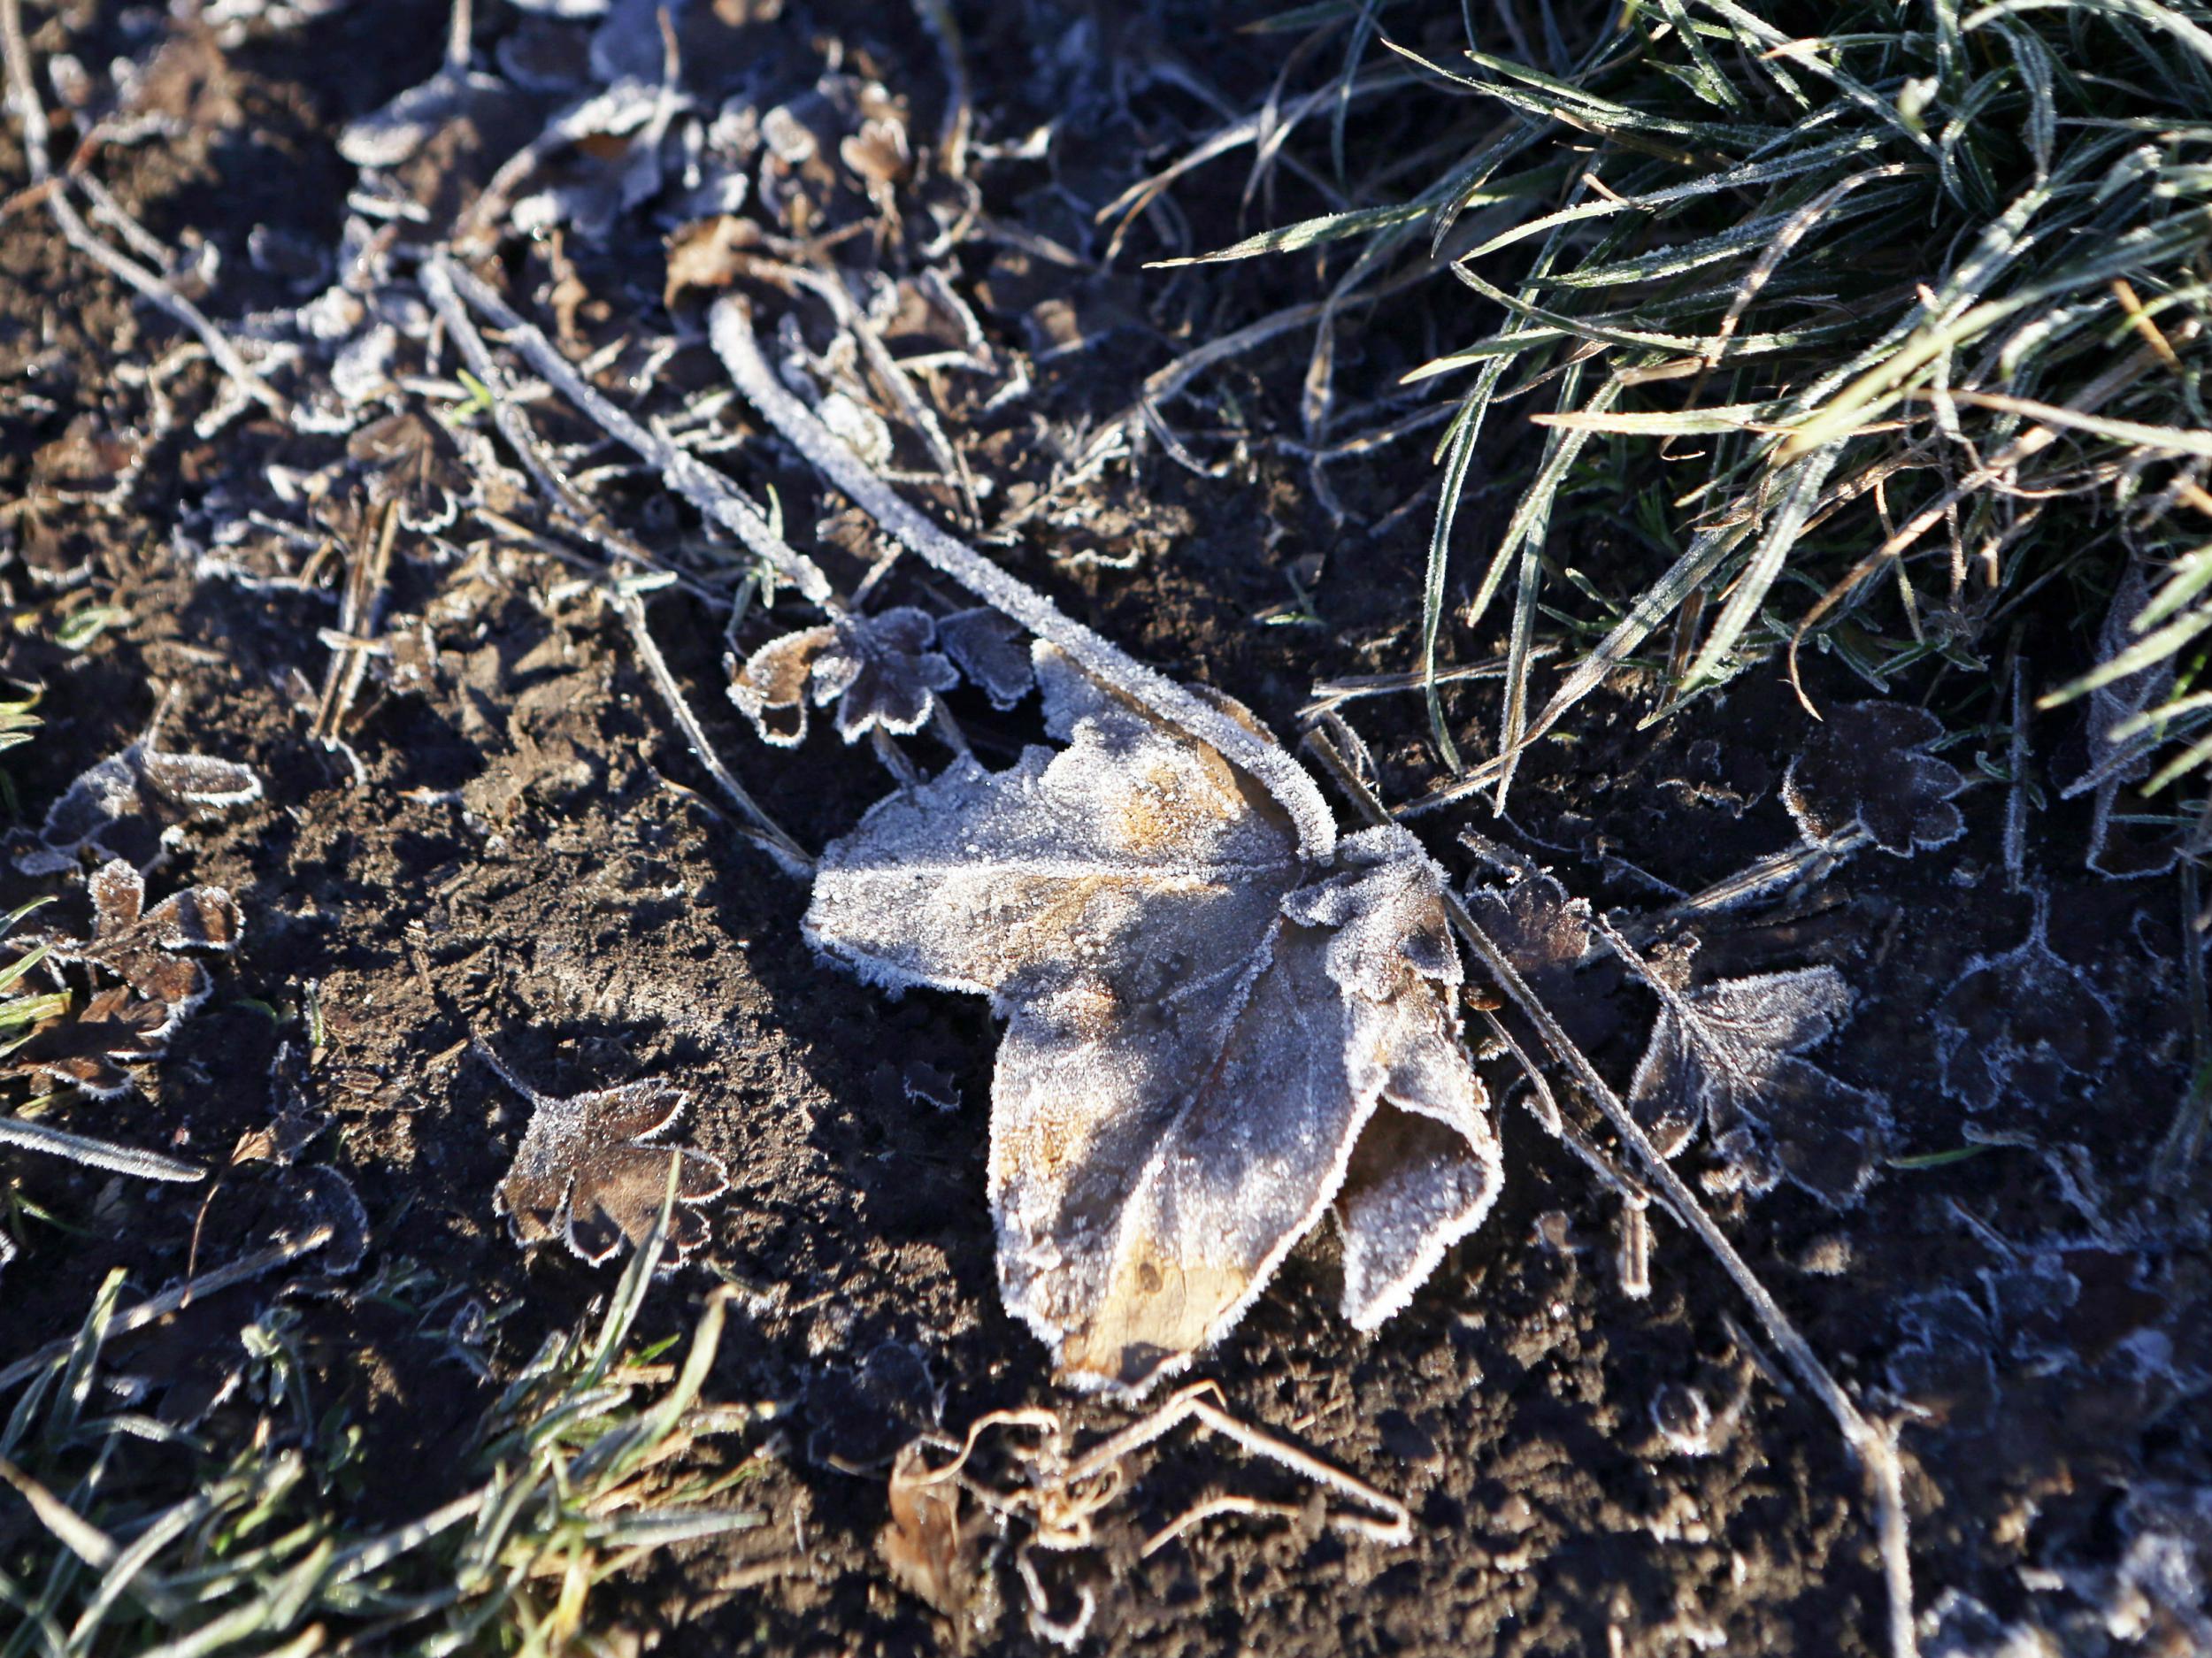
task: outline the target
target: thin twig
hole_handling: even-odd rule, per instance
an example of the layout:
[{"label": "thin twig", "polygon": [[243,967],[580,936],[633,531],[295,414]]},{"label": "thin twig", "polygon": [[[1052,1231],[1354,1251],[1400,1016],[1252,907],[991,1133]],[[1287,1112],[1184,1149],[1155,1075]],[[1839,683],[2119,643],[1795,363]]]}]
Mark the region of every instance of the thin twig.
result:
[{"label": "thin twig", "polygon": [[[1587,1057],[1530,989],[1507,955],[1486,933],[1455,892],[1446,886],[1442,894],[1451,925],[1604,1116],[1648,1173],[1657,1200],[1704,1244],[1742,1293],[1789,1367],[1826,1408],[1875,1486],[1878,1535],[1888,1598],[1890,1649],[1893,1658],[1914,1658],[1917,1648],[1912,1607],[1907,1517],[1903,1504],[1901,1468],[1889,1432],[1864,1416],[1721,1229]],[[1325,739],[1317,736],[1308,744],[1348,792],[1366,793],[1364,785]],[[1600,934],[1632,965],[1641,965],[1625,941],[1594,916]]]},{"label": "thin twig", "polygon": [[777,380],[758,349],[747,306],[735,296],[726,296],[712,307],[711,341],[739,389],[818,472],[895,536],[933,566],[1164,720],[1211,747],[1265,786],[1292,817],[1305,857],[1324,864],[1333,855],[1336,825],[1312,778],[1279,745],[1256,734],[1166,676],[1137,663],[1117,646],[1061,611],[1048,599],[930,522],[868,470],[856,456]]},{"label": "thin twig", "polygon": [[656,467],[671,487],[710,519],[723,526],[808,600],[830,612],[845,609],[826,573],[811,559],[792,549],[772,529],[766,516],[718,472],[665,438],[653,433],[593,388],[541,333],[518,315],[490,288],[442,253],[426,264],[425,271],[441,272],[473,310],[488,318],[533,369],[583,413]]},{"label": "thin twig", "polygon": [[107,244],[88,226],[66,195],[69,180],[50,171],[50,132],[42,102],[35,92],[28,45],[23,31],[20,0],[0,0],[0,55],[4,55],[11,96],[19,117],[32,187],[49,211],[66,242],[123,281],[195,334],[216,363],[244,392],[280,418],[288,418],[289,405],[244,359],[219,326],[163,277]]},{"label": "thin twig", "polygon": [[641,597],[617,587],[609,589],[610,603],[625,621],[648,676],[683,734],[695,758],[740,812],[756,827],[747,836],[763,847],[788,875],[810,879],[816,867],[812,857],[757,804],[724,764],[688,704],[650,633]]},{"label": "thin twig", "polygon": [[394,503],[388,500],[371,510],[349,560],[337,631],[324,636],[334,650],[310,735],[328,750],[342,746],[340,731],[365,679],[400,516]]}]

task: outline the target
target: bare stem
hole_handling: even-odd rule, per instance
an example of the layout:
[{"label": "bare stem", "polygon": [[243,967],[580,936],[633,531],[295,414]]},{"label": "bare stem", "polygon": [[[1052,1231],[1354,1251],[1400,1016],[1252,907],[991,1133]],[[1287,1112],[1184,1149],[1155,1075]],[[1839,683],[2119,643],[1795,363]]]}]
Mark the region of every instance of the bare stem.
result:
[{"label": "bare stem", "polygon": [[[1888,1598],[1890,1649],[1893,1658],[1916,1658],[1917,1645],[1913,1616],[1907,1517],[1903,1504],[1901,1470],[1891,1434],[1863,1414],[1702,1205],[1591,1062],[1532,991],[1504,952],[1486,933],[1455,891],[1447,886],[1442,893],[1452,925],[1586,1094],[1594,1101],[1648,1174],[1655,1199],[1704,1244],[1747,1300],[1786,1364],[1826,1408],[1875,1486],[1877,1530]],[[1365,785],[1319,733],[1308,743],[1348,791],[1365,795]],[[1603,921],[1594,917],[1602,937],[1632,966],[1641,965],[1631,949]]]},{"label": "bare stem", "polygon": [[715,470],[649,429],[593,388],[541,333],[518,315],[488,286],[449,257],[441,254],[424,265],[426,284],[443,278],[473,310],[486,317],[530,366],[584,414],[659,470],[669,487],[711,520],[723,526],[808,599],[828,611],[845,609],[826,573],[810,559],[788,546],[772,529],[764,515]]},{"label": "bare stem", "polygon": [[814,872],[814,859],[761,808],[721,761],[705,731],[689,706],[649,631],[641,596],[618,590],[611,594],[611,603],[624,619],[647,674],[684,736],[695,758],[736,809],[756,827],[748,835],[769,853],[787,874],[810,879]]},{"label": "bare stem", "polygon": [[777,380],[758,349],[748,308],[735,296],[718,300],[711,312],[711,341],[739,389],[818,472],[899,540],[937,569],[1172,725],[1210,746],[1260,781],[1292,816],[1303,855],[1316,863],[1326,863],[1333,855],[1336,825],[1311,776],[1280,745],[1256,734],[1181,685],[1136,662],[1118,647],[1061,611],[1051,601],[932,523],[873,474],[857,457]]}]

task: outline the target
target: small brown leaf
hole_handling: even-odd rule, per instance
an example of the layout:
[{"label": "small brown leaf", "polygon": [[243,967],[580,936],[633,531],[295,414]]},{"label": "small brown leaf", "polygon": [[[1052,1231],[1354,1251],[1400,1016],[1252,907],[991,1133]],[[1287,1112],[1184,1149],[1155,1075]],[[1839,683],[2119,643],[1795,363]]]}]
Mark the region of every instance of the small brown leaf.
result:
[{"label": "small brown leaf", "polygon": [[669,1243],[671,1259],[680,1260],[706,1240],[708,1227],[695,1208],[726,1189],[726,1173],[720,1161],[702,1152],[649,1143],[674,1125],[687,1102],[684,1094],[662,1081],[649,1079],[563,1099],[528,1094],[534,1108],[510,1171],[496,1191],[495,1210],[507,1217],[516,1242],[528,1247],[560,1236],[577,1255],[594,1264],[609,1260],[626,1241],[634,1247],[649,1236],[661,1209],[672,1158],[678,1159],[677,1202]]},{"label": "small brown leaf", "polygon": [[729,287],[745,269],[745,256],[760,244],[761,231],[752,221],[735,215],[725,214],[684,225],[668,240],[663,304],[672,311],[680,296],[695,290],[713,291]]},{"label": "small brown leaf", "polygon": [[143,878],[128,861],[118,857],[94,872],[87,886],[94,908],[92,935],[88,940],[56,936],[50,946],[52,961],[96,965],[120,979],[142,997],[168,1009],[163,1034],[203,1002],[212,985],[203,963],[180,953],[188,950],[228,951],[237,944],[241,925],[238,908],[227,892],[206,885],[183,889],[147,911]]},{"label": "small brown leaf", "polygon": [[115,986],[93,995],[77,1015],[42,1026],[6,1056],[5,1066],[13,1072],[41,1076],[100,1099],[118,1096],[132,1089],[134,1078],[122,1066],[157,1058],[165,1049],[165,1033],[173,1022],[168,1009],[158,1003],[134,1001],[127,986]]},{"label": "small brown leaf", "polygon": [[890,1522],[878,1537],[878,1547],[895,1582],[941,1615],[957,1623],[966,1609],[974,1585],[974,1532],[961,1523],[961,1488],[956,1478],[933,1478],[920,1442],[903,1447],[894,1461],[887,1481]]}]

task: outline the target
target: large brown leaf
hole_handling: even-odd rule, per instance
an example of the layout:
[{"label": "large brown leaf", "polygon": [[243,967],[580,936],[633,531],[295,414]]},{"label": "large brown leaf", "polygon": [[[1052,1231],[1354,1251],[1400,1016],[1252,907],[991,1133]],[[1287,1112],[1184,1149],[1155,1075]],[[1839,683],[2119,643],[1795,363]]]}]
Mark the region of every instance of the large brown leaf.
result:
[{"label": "large brown leaf", "polygon": [[1049,729],[1067,748],[1030,748],[1013,768],[993,775],[964,759],[933,782],[885,800],[824,856],[806,927],[811,940],[878,982],[986,993],[1009,1022],[995,1075],[989,1178],[1002,1293],[1078,1385],[1136,1387],[1183,1363],[1233,1325],[1290,1249],[1333,1203],[1346,1236],[1344,1312],[1363,1329],[1387,1318],[1490,1206],[1501,1175],[1485,1094],[1461,1044],[1455,999],[1462,971],[1448,932],[1440,872],[1409,834],[1391,827],[1347,838],[1328,869],[1302,861],[1294,831],[1269,797],[1210,749],[1162,725],[1041,645],[1036,664]]}]

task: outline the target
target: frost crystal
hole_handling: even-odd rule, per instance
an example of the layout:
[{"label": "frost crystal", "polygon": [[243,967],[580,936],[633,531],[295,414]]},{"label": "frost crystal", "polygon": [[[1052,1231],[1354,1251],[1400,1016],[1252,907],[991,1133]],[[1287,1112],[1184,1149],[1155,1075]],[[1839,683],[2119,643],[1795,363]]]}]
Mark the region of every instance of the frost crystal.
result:
[{"label": "frost crystal", "polygon": [[1957,769],[1924,750],[1945,733],[1940,719],[1928,710],[1901,702],[1875,700],[1832,708],[1802,754],[1791,762],[1781,787],[1785,803],[1809,842],[1824,842],[1856,822],[1886,851],[1901,857],[1948,843],[1964,833],[1964,818],[1950,799],[1965,786]]},{"label": "frost crystal", "polygon": [[826,849],[806,924],[809,939],[878,983],[984,993],[1008,1022],[995,1074],[989,1185],[1005,1303],[1040,1334],[1075,1384],[1140,1388],[1226,1332],[1294,1246],[1333,1204],[1345,1237],[1344,1313],[1371,1329],[1403,1305],[1451,1243],[1478,1224],[1498,1190],[1501,1164],[1483,1091],[1461,1044],[1454,999],[1461,979],[1436,867],[1402,830],[1381,828],[1344,840],[1333,871],[1306,864],[1285,813],[1215,752],[1162,725],[1041,644],[1034,657],[1049,731],[1070,747],[1028,749],[1010,770],[991,774],[964,758],[934,780],[879,802],[855,833]]},{"label": "frost crystal", "polygon": [[1671,1157],[1686,1145],[1701,1122],[1747,1186],[1763,1192],[1785,1176],[1829,1203],[1841,1205],[1855,1198],[1871,1176],[1889,1119],[1884,1102],[1796,1055],[1828,1037],[1850,1005],[1849,990],[1834,968],[1823,967],[1722,981],[1682,994],[1663,993],[1663,1011],[1632,1081],[1628,1103],[1663,1154]]}]

